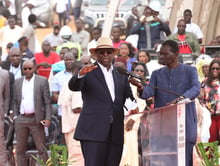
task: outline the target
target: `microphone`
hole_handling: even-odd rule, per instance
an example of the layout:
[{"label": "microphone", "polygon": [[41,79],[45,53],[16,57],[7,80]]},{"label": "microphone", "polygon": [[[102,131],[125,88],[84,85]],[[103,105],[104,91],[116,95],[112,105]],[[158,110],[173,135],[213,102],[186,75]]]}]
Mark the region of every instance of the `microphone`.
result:
[{"label": "microphone", "polygon": [[127,70],[121,67],[117,67],[117,71],[122,74],[125,75],[139,79],[141,82],[142,82],[147,80],[145,78],[138,75],[134,73],[130,72]]},{"label": "microphone", "polygon": [[172,94],[179,97],[183,99],[184,98],[185,98],[184,96],[178,93],[162,88],[156,86],[152,86],[146,83],[146,79],[145,78],[138,75],[134,73],[127,71],[128,70],[121,67],[117,67],[117,71],[122,74],[125,75],[136,78],[140,80],[143,86],[146,86],[151,87],[151,88],[160,90],[170,94]]}]

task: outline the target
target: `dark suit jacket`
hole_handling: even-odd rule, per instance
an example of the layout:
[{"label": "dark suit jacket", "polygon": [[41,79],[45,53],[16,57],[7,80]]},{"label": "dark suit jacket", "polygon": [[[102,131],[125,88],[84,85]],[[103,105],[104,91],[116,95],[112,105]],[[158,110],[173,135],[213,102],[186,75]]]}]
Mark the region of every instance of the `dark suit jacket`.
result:
[{"label": "dark suit jacket", "polygon": [[10,80],[8,71],[4,70],[5,69],[1,69],[0,72],[0,113],[1,119],[6,113],[7,115],[9,107],[10,93]]},{"label": "dark suit jacket", "polygon": [[124,103],[127,97],[131,97],[132,100],[133,97],[130,86],[128,81],[127,76],[119,74],[115,68],[113,70],[113,75],[115,90],[115,101],[113,102],[105,80],[104,75],[99,66],[98,68],[87,74],[82,78],[78,78],[78,75],[73,76],[69,82],[69,89],[76,91],[81,90],[82,94],[83,102],[83,106],[82,111],[79,118],[74,137],[79,140],[102,141],[106,141],[110,133],[112,136],[111,138],[114,143],[122,144],[123,142],[124,124],[123,119],[124,121],[124,113],[123,109]]},{"label": "dark suit jacket", "polygon": [[8,58],[4,61],[3,61],[1,65],[3,69],[8,70],[9,72],[11,63],[9,59]]},{"label": "dark suit jacket", "polygon": [[9,71],[10,85],[10,97],[9,106],[9,110],[13,110],[14,101],[13,97],[14,85],[15,79],[14,78],[14,74],[10,72]]},{"label": "dark suit jacket", "polygon": [[127,20],[127,36],[128,36],[131,29],[134,23],[134,21],[138,21],[138,18],[135,18],[134,15],[130,15]]},{"label": "dark suit jacket", "polygon": [[[40,123],[41,120],[46,119],[50,120],[51,118],[51,113],[52,109],[51,107],[50,98],[49,85],[47,79],[43,77],[36,75],[35,74],[34,83],[34,90],[33,88],[34,94],[34,102],[35,112],[35,116],[37,123]],[[25,77],[20,78],[15,80],[14,89],[14,102],[15,100],[14,107],[14,112],[15,116],[19,115],[20,113],[20,107],[22,96],[22,86],[24,78]],[[30,90],[29,88],[28,90]]]},{"label": "dark suit jacket", "polygon": [[[1,67],[6,70],[10,71],[11,63],[9,59],[7,58],[6,60],[2,62]],[[22,69],[22,63],[20,63],[21,73],[23,76]]]}]

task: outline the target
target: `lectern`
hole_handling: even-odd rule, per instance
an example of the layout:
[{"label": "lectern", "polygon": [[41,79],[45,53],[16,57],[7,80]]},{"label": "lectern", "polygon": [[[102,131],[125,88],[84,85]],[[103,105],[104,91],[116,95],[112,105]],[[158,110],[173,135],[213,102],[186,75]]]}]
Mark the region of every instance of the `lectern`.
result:
[{"label": "lectern", "polygon": [[141,153],[142,166],[185,166],[185,103],[177,104],[163,107],[150,111],[144,112],[140,118],[140,133]]}]

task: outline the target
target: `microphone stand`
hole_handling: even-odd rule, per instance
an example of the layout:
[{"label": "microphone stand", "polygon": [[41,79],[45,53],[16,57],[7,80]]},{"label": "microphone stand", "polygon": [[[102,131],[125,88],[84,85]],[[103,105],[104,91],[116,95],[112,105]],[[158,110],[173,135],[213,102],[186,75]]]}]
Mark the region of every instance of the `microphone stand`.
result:
[{"label": "microphone stand", "polygon": [[[170,94],[175,95],[178,97],[176,101],[176,105],[178,102],[178,104],[183,103],[187,103],[192,101],[192,100],[188,98],[184,98],[186,97],[180,94],[166,89],[155,86],[152,86],[148,84],[142,80],[139,82],[144,86],[146,86],[151,87],[151,88],[160,90]],[[131,75],[130,77],[132,77]]]},{"label": "microphone stand", "polygon": [[175,95],[181,98],[186,98],[180,94],[166,89],[155,86],[152,86],[142,81],[139,83],[142,83],[143,86],[147,86],[153,88],[153,89],[157,89],[165,92],[171,94]]}]

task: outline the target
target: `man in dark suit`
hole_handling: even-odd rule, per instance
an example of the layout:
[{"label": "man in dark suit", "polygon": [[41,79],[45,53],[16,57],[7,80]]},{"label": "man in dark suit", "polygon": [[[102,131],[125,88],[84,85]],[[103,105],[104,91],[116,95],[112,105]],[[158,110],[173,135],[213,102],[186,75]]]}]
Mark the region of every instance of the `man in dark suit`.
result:
[{"label": "man in dark suit", "polygon": [[[13,104],[14,106],[13,101],[14,103],[13,98],[13,88],[15,79],[14,78],[14,74],[12,72],[8,71],[9,75],[10,94],[9,105],[8,111],[6,112],[7,115],[11,113],[9,111],[13,111]],[[0,69],[4,69],[2,66],[2,62],[1,57],[0,55]],[[10,64],[9,67],[10,69]],[[6,68],[5,70],[7,70]]]},{"label": "man in dark suit", "polygon": [[15,47],[12,47],[9,51],[9,55],[7,59],[6,60],[2,62],[1,67],[6,70],[11,71],[9,72],[13,73],[15,79],[20,78],[22,75],[21,65],[22,63],[22,56],[19,48]]},{"label": "man in dark suit", "polygon": [[[4,136],[4,120],[6,114],[7,116],[9,109],[10,91],[10,85],[9,72],[3,69],[0,69],[0,166],[4,166],[7,160],[7,155],[5,143]],[[1,59],[1,55],[0,57]]]},{"label": "man in dark suit", "polygon": [[47,79],[43,77],[34,74],[35,68],[34,63],[30,60],[26,60],[22,66],[22,70],[25,76],[20,78],[15,81],[14,90],[14,97],[15,103],[14,110],[15,118],[14,116],[15,122],[15,129],[16,137],[17,145],[16,143],[17,162],[17,166],[27,166],[25,155],[27,148],[27,142],[29,134],[31,133],[35,144],[39,154],[39,157],[45,162],[48,158],[47,152],[45,148],[45,141],[44,126],[47,127],[50,125],[51,113],[51,107],[50,98],[49,85]]},{"label": "man in dark suit", "polygon": [[[69,88],[74,91],[80,90],[82,93],[83,104],[82,111],[79,118],[74,137],[75,139],[80,140],[82,150],[85,161],[85,166],[118,166],[120,162],[123,148],[124,114],[123,108],[126,98],[130,98],[134,100],[128,80],[127,76],[119,74],[112,64],[112,60],[119,50],[113,47],[112,40],[106,37],[100,37],[97,42],[97,47],[89,49],[92,55],[96,56],[97,60],[94,64],[89,64],[80,69],[78,74],[74,75],[69,82]],[[130,111],[132,113],[138,109]]]}]

